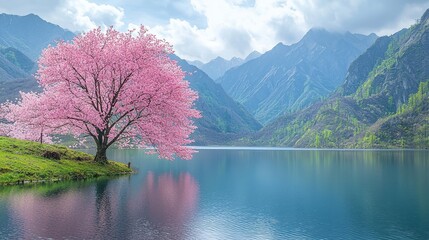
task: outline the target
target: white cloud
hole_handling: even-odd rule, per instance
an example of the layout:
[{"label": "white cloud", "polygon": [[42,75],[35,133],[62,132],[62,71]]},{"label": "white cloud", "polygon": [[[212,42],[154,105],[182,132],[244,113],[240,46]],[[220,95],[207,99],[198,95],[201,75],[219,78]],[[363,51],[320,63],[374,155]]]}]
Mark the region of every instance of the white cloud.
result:
[{"label": "white cloud", "polygon": [[115,7],[111,5],[103,4],[98,4],[92,3],[87,0],[67,0],[69,1],[64,1],[62,5],[61,4],[59,8],[61,14],[56,15],[70,20],[72,21],[62,21],[59,17],[56,22],[60,22],[64,25],[67,26],[71,29],[89,30],[99,26],[104,27],[114,26],[119,29],[123,24],[122,19],[124,15],[124,10],[120,8]]},{"label": "white cloud", "polygon": [[26,0],[16,0],[12,1],[3,1],[0,6],[0,11],[6,13],[22,15],[33,13],[38,15],[48,21],[59,25],[64,28],[74,31],[86,31],[99,26],[106,27],[113,26],[118,28],[124,25],[123,19],[124,13],[124,9],[106,4],[98,4],[91,2],[88,0],[34,0],[30,1]]},{"label": "white cloud", "polygon": [[380,35],[392,33],[399,30],[404,27],[408,27],[415,22],[415,19],[420,18],[423,13],[429,6],[429,1],[425,0],[380,0],[376,1],[370,0],[341,0],[335,1],[313,0],[302,0],[300,1],[295,1],[297,10],[303,13],[306,23],[311,26],[323,27],[332,30],[346,31],[347,30],[362,33],[368,33],[375,32]]},{"label": "white cloud", "polygon": [[343,31],[348,30],[352,32],[368,34],[374,32],[380,35],[391,34],[414,23],[429,6],[429,0],[338,0],[334,1],[318,0],[162,0],[156,1],[148,0],[15,0],[13,1],[3,1],[0,5],[0,12],[22,15],[34,13],[51,22],[73,31],[86,31],[97,26],[107,27],[112,26],[124,31],[134,28],[138,29],[139,24],[143,24],[160,37],[164,38],[171,43],[179,56],[191,60],[197,59],[207,61],[218,56],[229,58],[236,56],[244,57],[253,50],[263,52],[270,49],[279,42],[290,44],[297,42],[311,27],[322,27],[330,30]]},{"label": "white cloud", "polygon": [[127,30],[133,30],[138,31],[140,29],[140,25],[135,24],[131,23],[129,23],[127,27]]},{"label": "white cloud", "polygon": [[[191,0],[192,7],[198,12],[206,16],[207,20],[207,28],[198,28],[185,21],[176,19],[171,19],[169,24],[157,26],[151,29],[155,33],[165,38],[172,43],[178,54],[182,57],[190,59],[208,60],[219,55],[226,58],[230,58],[235,56],[244,57],[253,50],[264,52],[272,47],[280,41],[288,43],[295,42],[304,32],[307,27],[304,22],[302,14],[293,10],[293,6],[284,1],[266,0],[257,0],[249,5],[249,1],[237,0],[219,0],[215,1],[209,0]],[[285,29],[294,29],[289,31]]]},{"label": "white cloud", "polygon": [[407,1],[397,0],[340,0],[336,1],[312,0],[191,0],[191,7],[197,12],[205,16],[207,24],[203,27],[198,27],[187,21],[176,19],[170,19],[169,23],[155,26],[150,30],[172,43],[178,55],[186,59],[207,61],[217,56],[228,58],[236,56],[243,57],[254,50],[262,52],[270,49],[279,42],[287,44],[295,43],[312,27],[321,27],[335,31],[348,31],[367,34],[374,32],[380,35],[391,34],[414,23],[429,5],[429,0],[411,0]]}]

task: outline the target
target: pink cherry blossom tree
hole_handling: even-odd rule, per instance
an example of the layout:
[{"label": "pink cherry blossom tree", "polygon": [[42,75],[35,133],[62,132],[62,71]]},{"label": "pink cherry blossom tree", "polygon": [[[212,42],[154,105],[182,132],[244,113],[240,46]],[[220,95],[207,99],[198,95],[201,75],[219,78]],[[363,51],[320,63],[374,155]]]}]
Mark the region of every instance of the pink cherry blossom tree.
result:
[{"label": "pink cherry blossom tree", "polygon": [[50,134],[59,129],[62,125],[57,121],[50,121],[49,107],[53,107],[55,106],[44,105],[45,95],[41,94],[20,92],[21,100],[16,103],[8,102],[2,104],[1,108],[0,117],[9,122],[9,124],[2,124],[3,134],[10,137],[34,141],[52,143]]},{"label": "pink cherry blossom tree", "polygon": [[[47,134],[71,134],[76,137],[87,136],[93,139],[97,147],[95,162],[107,163],[106,150],[115,143],[121,146],[153,147],[160,157],[172,159],[175,154],[184,159],[189,159],[193,151],[185,146],[193,141],[188,137],[195,129],[192,119],[200,117],[199,112],[192,107],[198,95],[189,88],[189,83],[183,79],[185,75],[176,62],[168,58],[173,52],[171,47],[167,42],[158,39],[142,26],[135,36],[133,32],[121,33],[111,28],[104,32],[99,28],[75,37],[71,43],[61,42],[44,50],[39,61],[39,69],[36,76],[44,92],[39,95],[23,95],[38,98],[33,100],[24,98],[16,107],[21,109],[16,116],[32,106],[41,118],[9,119],[16,123],[28,124],[25,132],[40,136]],[[33,120],[37,123],[32,125]]]}]

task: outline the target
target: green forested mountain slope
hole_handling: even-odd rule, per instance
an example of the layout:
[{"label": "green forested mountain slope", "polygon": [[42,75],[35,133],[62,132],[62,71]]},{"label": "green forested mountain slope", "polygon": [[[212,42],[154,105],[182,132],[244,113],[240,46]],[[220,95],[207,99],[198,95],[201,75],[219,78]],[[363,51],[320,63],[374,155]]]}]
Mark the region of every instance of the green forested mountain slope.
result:
[{"label": "green forested mountain slope", "polygon": [[397,113],[379,120],[369,128],[365,136],[358,142],[365,147],[381,147],[388,146],[400,148],[429,148],[429,82],[421,82],[417,93],[410,95],[408,103],[403,105],[398,109]]},{"label": "green forested mountain slope", "polygon": [[[362,55],[353,62],[350,67],[344,83],[333,95],[324,101],[313,105],[305,110],[283,116],[262,130],[250,140],[260,144],[303,147],[427,147],[427,136],[424,140],[422,134],[427,130],[427,110],[423,107],[417,107],[411,103],[412,95],[418,93],[419,85],[424,96],[426,87],[421,83],[429,80],[429,11],[426,11],[420,22],[408,29],[403,30],[389,37],[380,38]],[[421,106],[425,104],[426,99],[422,97]],[[401,112],[405,105],[408,111]]]}]

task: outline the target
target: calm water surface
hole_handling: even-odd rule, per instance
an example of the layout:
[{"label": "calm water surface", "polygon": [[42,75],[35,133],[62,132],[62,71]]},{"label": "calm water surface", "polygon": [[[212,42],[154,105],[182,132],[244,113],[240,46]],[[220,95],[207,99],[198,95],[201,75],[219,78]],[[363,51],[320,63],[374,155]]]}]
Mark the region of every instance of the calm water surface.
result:
[{"label": "calm water surface", "polygon": [[109,153],[109,158],[132,163],[138,174],[118,178],[28,186],[0,187],[0,239],[164,239],[429,239],[429,151],[362,151],[300,150],[200,149],[191,161],[176,160],[172,162],[145,155],[141,150],[114,150]]}]

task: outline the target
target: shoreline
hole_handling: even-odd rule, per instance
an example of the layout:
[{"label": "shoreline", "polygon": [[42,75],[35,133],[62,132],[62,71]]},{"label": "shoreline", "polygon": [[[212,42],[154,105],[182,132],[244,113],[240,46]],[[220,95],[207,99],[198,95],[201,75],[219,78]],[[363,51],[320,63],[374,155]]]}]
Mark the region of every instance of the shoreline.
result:
[{"label": "shoreline", "polygon": [[25,186],[32,185],[42,184],[53,183],[57,183],[69,181],[93,180],[98,178],[109,177],[120,177],[130,175],[138,173],[132,169],[131,170],[130,172],[121,172],[116,174],[110,175],[104,175],[87,177],[73,178],[59,178],[45,179],[25,180],[19,180],[12,182],[6,182],[0,183],[0,187],[13,186],[22,186],[27,185]]},{"label": "shoreline", "polygon": [[[127,164],[109,160],[108,164],[103,165],[93,162],[94,156],[89,154],[73,150],[61,145],[57,145],[43,144],[4,137],[0,137],[0,186],[33,184],[51,182],[59,182],[69,180],[78,180],[94,178],[106,176],[118,176],[131,174],[135,172],[132,168],[128,168]],[[43,156],[48,152],[55,152],[61,159],[50,159]]]}]

